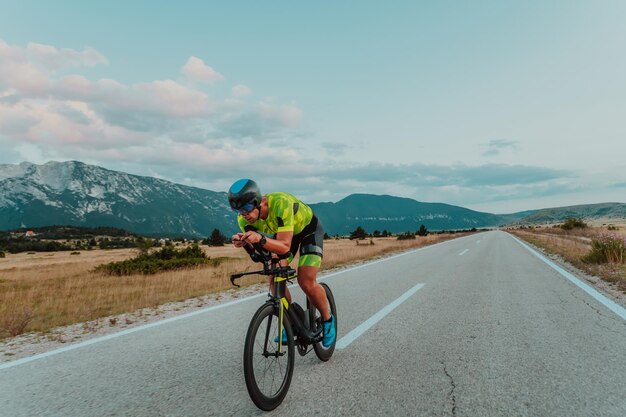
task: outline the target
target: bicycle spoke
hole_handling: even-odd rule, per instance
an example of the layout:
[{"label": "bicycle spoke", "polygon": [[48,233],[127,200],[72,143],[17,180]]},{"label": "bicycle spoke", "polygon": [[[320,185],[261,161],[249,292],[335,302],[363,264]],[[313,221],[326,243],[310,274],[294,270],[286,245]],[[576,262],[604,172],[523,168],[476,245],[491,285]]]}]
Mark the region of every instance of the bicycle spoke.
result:
[{"label": "bicycle spoke", "polygon": [[[260,328],[264,328],[264,338],[261,334],[257,334],[257,338],[254,340],[253,363],[255,378],[259,387],[264,394],[270,396],[276,395],[280,391],[287,373],[287,365],[288,357],[286,353],[287,345],[282,346],[284,355],[280,356],[274,356],[278,351],[278,344],[274,342],[275,337],[283,337],[279,333],[278,329],[279,325],[277,317],[268,315],[266,324],[261,324]],[[272,356],[264,357],[265,352]]]}]

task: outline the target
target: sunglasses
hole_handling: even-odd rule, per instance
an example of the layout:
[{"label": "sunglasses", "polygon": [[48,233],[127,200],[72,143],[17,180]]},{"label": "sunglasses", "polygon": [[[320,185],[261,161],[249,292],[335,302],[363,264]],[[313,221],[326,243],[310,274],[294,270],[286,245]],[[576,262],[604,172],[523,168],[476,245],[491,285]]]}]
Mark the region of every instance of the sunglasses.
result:
[{"label": "sunglasses", "polygon": [[234,209],[234,211],[235,211],[242,215],[246,215],[250,213],[251,211],[255,209],[255,206],[251,203],[247,203],[238,209]]}]

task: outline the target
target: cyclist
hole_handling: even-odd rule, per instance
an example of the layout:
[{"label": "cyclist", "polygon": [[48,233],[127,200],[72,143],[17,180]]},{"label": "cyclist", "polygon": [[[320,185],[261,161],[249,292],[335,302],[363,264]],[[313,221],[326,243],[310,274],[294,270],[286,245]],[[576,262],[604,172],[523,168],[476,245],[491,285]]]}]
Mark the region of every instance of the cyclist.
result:
[{"label": "cyclist", "polygon": [[[336,336],[335,319],[330,310],[324,288],[318,284],[316,279],[323,253],[323,240],[324,232],[322,224],[313,213],[312,209],[292,195],[282,192],[274,192],[263,196],[257,184],[252,179],[239,179],[229,189],[228,198],[231,208],[239,214],[237,220],[242,233],[238,233],[232,236],[232,243],[236,248],[259,243],[264,248],[282,258],[281,265],[286,267],[291,261],[299,248],[300,254],[297,273],[299,285],[321,314],[323,327],[323,346],[328,347],[333,344]],[[286,288],[286,299],[291,302],[290,292]],[[269,277],[270,290],[273,291],[273,278]],[[286,334],[283,329],[283,343],[287,343]]]}]

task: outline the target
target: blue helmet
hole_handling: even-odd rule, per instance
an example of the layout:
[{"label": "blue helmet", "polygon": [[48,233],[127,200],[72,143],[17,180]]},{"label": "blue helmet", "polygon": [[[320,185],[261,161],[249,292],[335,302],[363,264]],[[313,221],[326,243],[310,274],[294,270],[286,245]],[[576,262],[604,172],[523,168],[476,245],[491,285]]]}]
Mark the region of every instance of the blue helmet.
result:
[{"label": "blue helmet", "polygon": [[238,211],[242,210],[249,211],[259,207],[262,199],[262,195],[258,186],[252,179],[239,179],[231,186],[228,192],[228,200],[230,205],[233,210]]}]

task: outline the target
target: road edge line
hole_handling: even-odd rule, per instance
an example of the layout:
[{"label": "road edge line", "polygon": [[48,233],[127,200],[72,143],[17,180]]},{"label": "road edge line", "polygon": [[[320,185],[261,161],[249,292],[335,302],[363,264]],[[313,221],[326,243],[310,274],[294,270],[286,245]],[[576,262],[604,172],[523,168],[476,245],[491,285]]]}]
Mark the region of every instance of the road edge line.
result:
[{"label": "road edge line", "polygon": [[543,256],[520,239],[507,232],[507,234],[538,258],[585,292],[624,320],[626,320],[626,309],[581,280],[555,263]]}]

